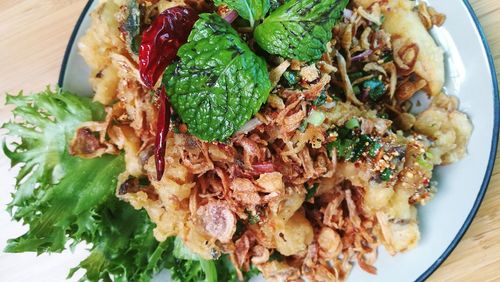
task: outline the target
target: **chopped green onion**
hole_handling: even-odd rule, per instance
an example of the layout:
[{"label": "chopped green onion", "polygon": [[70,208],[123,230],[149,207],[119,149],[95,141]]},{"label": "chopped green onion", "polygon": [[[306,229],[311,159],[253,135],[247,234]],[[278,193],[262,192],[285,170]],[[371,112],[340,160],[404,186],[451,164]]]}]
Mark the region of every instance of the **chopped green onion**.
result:
[{"label": "chopped green onion", "polygon": [[432,171],[433,167],[433,164],[426,159],[424,155],[427,155],[425,154],[418,156],[417,161],[418,165],[425,169],[429,171]]},{"label": "chopped green onion", "polygon": [[380,175],[380,178],[384,181],[389,181],[392,175],[392,170],[388,168],[385,168]]},{"label": "chopped green onion", "polygon": [[351,118],[350,120],[345,123],[345,127],[352,130],[353,129],[357,128],[361,125],[360,124],[357,118]]},{"label": "chopped green onion", "polygon": [[309,114],[308,119],[307,117],[307,122],[313,125],[313,126],[317,126],[321,125],[324,121],[326,117],[326,116],[323,112],[314,110],[312,110]]}]

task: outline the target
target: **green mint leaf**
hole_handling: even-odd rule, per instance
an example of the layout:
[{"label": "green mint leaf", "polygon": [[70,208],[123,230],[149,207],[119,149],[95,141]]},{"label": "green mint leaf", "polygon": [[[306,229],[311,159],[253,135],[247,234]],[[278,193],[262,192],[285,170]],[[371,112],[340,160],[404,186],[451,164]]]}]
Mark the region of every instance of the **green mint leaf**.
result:
[{"label": "green mint leaf", "polygon": [[265,17],[270,8],[270,0],[215,0],[214,3],[217,7],[223,4],[227,5],[231,9],[237,11],[238,15],[245,19],[249,21],[252,28],[257,20],[258,21]]},{"label": "green mint leaf", "polygon": [[280,0],[270,0],[270,11],[272,12],[282,5],[284,1]]},{"label": "green mint leaf", "polygon": [[255,40],[260,47],[269,53],[291,59],[297,59],[303,61],[311,61],[318,60],[326,50],[326,44],[332,37],[332,29],[334,25],[340,17],[342,12],[349,2],[348,0],[290,0],[273,12],[255,29],[254,34]]},{"label": "green mint leaf", "polygon": [[179,61],[168,68],[164,75],[164,83],[172,105],[174,109],[188,127],[188,131],[202,140],[211,141],[222,141],[228,138],[252,117],[266,100],[271,89],[271,84],[265,61],[253,53],[232,27],[217,15],[213,14],[202,14],[194,26],[187,43],[178,50]]}]

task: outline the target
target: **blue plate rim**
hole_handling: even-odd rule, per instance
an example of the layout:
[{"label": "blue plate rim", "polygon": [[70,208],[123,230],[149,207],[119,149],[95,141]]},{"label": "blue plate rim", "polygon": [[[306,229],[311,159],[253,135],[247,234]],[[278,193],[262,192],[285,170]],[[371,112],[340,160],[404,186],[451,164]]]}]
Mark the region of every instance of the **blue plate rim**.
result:
[{"label": "blue plate rim", "polygon": [[[491,177],[496,158],[499,135],[500,115],[500,106],[498,82],[493,57],[483,29],[476,14],[468,0],[463,0],[463,3],[466,7],[470,15],[474,22],[476,30],[479,34],[481,38],[484,50],[487,56],[491,76],[493,84],[494,117],[493,134],[488,164],[481,187],[473,206],[464,223],[457,233],[452,241],[448,246],[440,257],[425,271],[415,280],[419,282],[424,281],[438,269],[440,265],[444,262],[456,247],[463,237],[470,226],[477,213],[486,193]],[[81,24],[84,19],[94,0],[89,0],[85,6],[77,21],[73,30],[66,48],[61,66],[58,82],[58,86],[62,88],[69,58],[77,35]]]}]

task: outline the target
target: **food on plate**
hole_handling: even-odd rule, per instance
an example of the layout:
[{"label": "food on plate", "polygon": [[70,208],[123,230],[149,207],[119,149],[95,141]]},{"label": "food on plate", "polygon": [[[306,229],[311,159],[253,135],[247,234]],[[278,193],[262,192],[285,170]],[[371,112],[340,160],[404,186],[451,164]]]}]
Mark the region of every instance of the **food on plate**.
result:
[{"label": "food on plate", "polygon": [[[373,275],[379,245],[393,255],[416,248],[420,238],[417,207],[426,204],[438,190],[438,183],[432,179],[435,166],[453,163],[465,157],[473,125],[459,109],[458,99],[443,92],[444,76],[443,52],[427,31],[435,25],[442,25],[446,17],[425,4],[406,0],[351,0],[226,1],[102,0],[91,14],[91,25],[77,45],[90,70],[93,100],[55,89],[32,95],[8,96],[7,103],[15,105],[13,121],[5,125],[13,139],[7,139],[4,152],[20,169],[10,210],[14,219],[29,225],[29,232],[8,242],[7,252],[57,252],[84,241],[91,245],[90,255],[70,272],[70,277],[83,268],[83,280],[150,281],[161,269],[168,268],[174,281],[245,281],[261,273],[268,281],[295,281],[302,278],[312,281],[345,281],[354,265]],[[413,96],[422,90],[430,98],[428,109],[415,113]]]}]

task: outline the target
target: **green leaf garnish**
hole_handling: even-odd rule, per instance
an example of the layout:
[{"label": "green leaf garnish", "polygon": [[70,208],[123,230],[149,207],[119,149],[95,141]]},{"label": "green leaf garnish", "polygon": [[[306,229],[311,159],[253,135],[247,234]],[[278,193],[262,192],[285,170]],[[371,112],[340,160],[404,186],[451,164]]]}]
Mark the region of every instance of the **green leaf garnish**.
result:
[{"label": "green leaf garnish", "polygon": [[306,187],[307,191],[305,199],[306,202],[313,198],[317,191],[319,187],[319,184],[315,182],[311,188],[307,188]]},{"label": "green leaf garnish", "polygon": [[392,170],[388,168],[386,168],[381,172],[380,177],[380,179],[384,181],[389,181],[391,178],[392,174]]},{"label": "green leaf garnish", "polygon": [[237,11],[239,16],[249,21],[251,26],[253,27],[256,21],[261,20],[266,15],[270,8],[270,0],[215,0],[214,3],[217,6],[224,4],[228,6],[229,8]]},{"label": "green leaf garnish", "polygon": [[255,40],[260,47],[269,53],[291,59],[297,59],[303,61],[313,61],[319,59],[326,50],[326,44],[332,37],[332,29],[334,25],[340,17],[342,12],[349,2],[348,0],[290,0],[272,12],[255,30],[254,35]]},{"label": "green leaf garnish", "polygon": [[385,92],[385,86],[383,82],[377,79],[371,79],[363,82],[363,88],[367,90],[368,90],[368,94],[371,100],[375,102],[379,100],[383,95]]},{"label": "green leaf garnish", "polygon": [[324,90],[320,92],[320,95],[311,103],[315,106],[320,106],[325,104],[327,99],[327,97],[326,90],[325,92]]},{"label": "green leaf garnish", "polygon": [[89,256],[70,272],[70,277],[80,268],[87,270],[81,280],[92,281],[148,281],[165,266],[166,244],[157,242],[153,235],[154,225],[145,213],[134,210],[129,204],[118,200],[115,196],[117,177],[125,168],[123,156],[105,156],[93,159],[79,159],[68,154],[68,142],[73,136],[76,129],[82,122],[104,119],[103,107],[87,98],[76,96],[69,93],[47,89],[46,91],[28,96],[7,96],[7,104],[15,105],[13,121],[4,125],[9,131],[8,135],[18,138],[19,142],[8,139],[4,142],[4,153],[11,159],[12,165],[20,165],[20,171],[16,180],[16,191],[9,205],[13,218],[29,226],[28,232],[18,238],[9,240],[5,252],[61,252],[70,242],[73,246],[83,241],[92,244]]},{"label": "green leaf garnish", "polygon": [[271,85],[265,61],[261,58],[254,54],[233,28],[216,14],[202,14],[194,26],[187,43],[179,49],[178,54],[180,61],[170,66],[164,74],[164,83],[174,109],[188,126],[189,133],[207,141],[222,141],[228,138],[253,116],[267,99],[271,89]]}]

